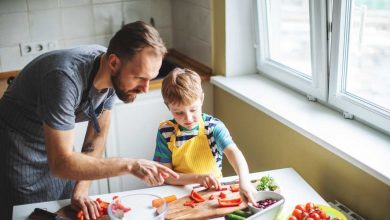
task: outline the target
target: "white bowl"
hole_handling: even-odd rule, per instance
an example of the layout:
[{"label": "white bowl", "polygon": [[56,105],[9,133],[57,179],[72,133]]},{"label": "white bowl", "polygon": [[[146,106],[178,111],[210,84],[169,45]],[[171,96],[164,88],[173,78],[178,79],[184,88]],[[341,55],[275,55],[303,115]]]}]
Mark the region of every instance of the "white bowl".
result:
[{"label": "white bowl", "polygon": [[254,200],[257,202],[266,199],[273,199],[278,201],[264,209],[258,208],[254,206],[251,204],[248,205],[249,209],[249,211],[254,214],[248,218],[247,219],[247,220],[251,219],[262,220],[270,220],[275,219],[275,218],[283,206],[285,201],[284,197],[280,194],[272,191],[259,191],[254,195]]},{"label": "white bowl", "polygon": [[123,196],[119,198],[121,203],[125,206],[132,209],[124,214],[122,218],[114,214],[113,207],[114,201],[109,204],[107,212],[111,220],[129,220],[133,219],[152,220],[164,220],[166,214],[168,209],[167,203],[164,202],[160,207],[156,208],[152,207],[152,200],[157,199],[161,199],[163,198],[156,195],[148,194],[133,194],[129,195]]}]

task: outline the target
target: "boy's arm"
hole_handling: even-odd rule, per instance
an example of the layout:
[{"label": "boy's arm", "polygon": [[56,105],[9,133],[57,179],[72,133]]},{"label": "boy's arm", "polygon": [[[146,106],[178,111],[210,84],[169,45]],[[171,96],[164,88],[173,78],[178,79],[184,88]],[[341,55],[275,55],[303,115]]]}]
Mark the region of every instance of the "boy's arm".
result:
[{"label": "boy's arm", "polygon": [[242,153],[237,146],[233,143],[223,149],[225,150],[223,151],[227,158],[229,162],[232,166],[239,177],[240,183],[240,192],[247,201],[252,203],[255,204],[255,200],[254,200],[253,196],[256,191],[253,185],[251,184],[249,174],[249,169],[246,161]]}]

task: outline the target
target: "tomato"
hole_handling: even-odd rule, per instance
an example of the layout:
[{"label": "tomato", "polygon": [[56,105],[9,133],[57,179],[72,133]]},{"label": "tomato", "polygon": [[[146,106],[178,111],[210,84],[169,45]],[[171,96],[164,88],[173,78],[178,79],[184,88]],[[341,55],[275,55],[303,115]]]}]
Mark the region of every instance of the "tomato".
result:
[{"label": "tomato", "polygon": [[300,204],[298,205],[297,206],[296,204],[295,209],[298,209],[304,212],[305,210],[305,209],[304,205]]},{"label": "tomato", "polygon": [[303,219],[307,219],[305,218],[309,217],[309,213],[308,213],[305,211],[303,211],[301,215],[302,220]]},{"label": "tomato", "polygon": [[302,211],[298,209],[294,209],[293,213],[291,214],[294,216],[298,219],[302,219]]},{"label": "tomato", "polygon": [[305,208],[307,212],[311,212],[311,209],[312,211],[315,207],[313,203],[309,202],[305,205]]},{"label": "tomato", "polygon": [[320,213],[319,214],[321,219],[326,219],[328,217],[326,213],[324,211],[320,211]]},{"label": "tomato", "polygon": [[321,219],[319,214],[314,212],[312,214],[311,212],[309,216],[315,220],[320,220]]},{"label": "tomato", "polygon": [[305,219],[307,220],[315,220],[313,218],[309,217],[307,218]]},{"label": "tomato", "polygon": [[299,220],[294,216],[290,216],[288,220]]}]

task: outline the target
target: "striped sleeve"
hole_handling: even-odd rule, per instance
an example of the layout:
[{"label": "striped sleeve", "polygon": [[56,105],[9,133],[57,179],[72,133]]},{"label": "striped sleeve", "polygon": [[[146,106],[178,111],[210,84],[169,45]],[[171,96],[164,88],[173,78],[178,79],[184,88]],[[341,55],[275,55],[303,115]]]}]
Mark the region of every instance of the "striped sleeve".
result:
[{"label": "striped sleeve", "polygon": [[156,147],[153,159],[155,161],[163,163],[171,163],[172,161],[172,152],[169,150],[168,145],[166,140],[160,132],[160,130],[159,130],[157,135],[156,142]]},{"label": "striped sleeve", "polygon": [[215,121],[217,122],[213,130],[213,136],[216,144],[218,148],[222,151],[228,146],[234,143],[230,134],[228,130],[225,125],[221,121],[217,120]]}]

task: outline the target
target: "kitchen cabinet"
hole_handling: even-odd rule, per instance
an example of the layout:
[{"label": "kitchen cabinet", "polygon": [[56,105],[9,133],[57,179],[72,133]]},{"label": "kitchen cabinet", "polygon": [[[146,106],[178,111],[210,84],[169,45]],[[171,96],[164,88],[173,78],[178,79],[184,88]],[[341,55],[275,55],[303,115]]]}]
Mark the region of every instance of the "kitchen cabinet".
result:
[{"label": "kitchen cabinet", "polygon": [[[159,89],[155,89],[145,94],[138,95],[136,101],[129,104],[117,103],[114,109],[112,124],[111,124],[108,144],[106,151],[108,157],[117,156],[137,159],[140,158],[152,160],[154,155],[156,135],[159,124],[162,120],[170,119],[171,115],[164,103]],[[109,178],[109,192],[116,192],[143,188],[147,187],[142,181],[135,177],[130,175]]]}]

